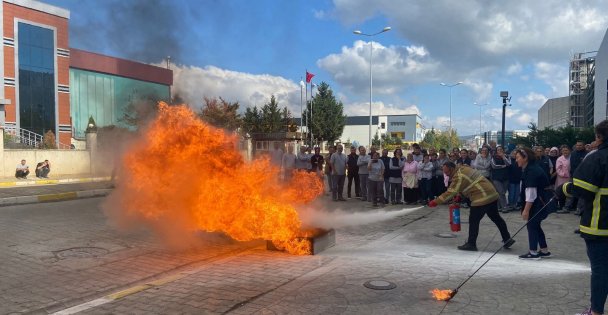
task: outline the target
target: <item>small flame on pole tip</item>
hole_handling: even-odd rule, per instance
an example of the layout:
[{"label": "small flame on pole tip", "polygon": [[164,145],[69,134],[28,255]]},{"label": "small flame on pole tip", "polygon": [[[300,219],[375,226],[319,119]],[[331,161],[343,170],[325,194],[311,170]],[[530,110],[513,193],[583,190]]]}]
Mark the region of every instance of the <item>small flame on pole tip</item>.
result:
[{"label": "small flame on pole tip", "polygon": [[433,289],[433,290],[429,292],[434,296],[432,297],[439,301],[449,301],[453,296],[453,290],[447,290]]}]

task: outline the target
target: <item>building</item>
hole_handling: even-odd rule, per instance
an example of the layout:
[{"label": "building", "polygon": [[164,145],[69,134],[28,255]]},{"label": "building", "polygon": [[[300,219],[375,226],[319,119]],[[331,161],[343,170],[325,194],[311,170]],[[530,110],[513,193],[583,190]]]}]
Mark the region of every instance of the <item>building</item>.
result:
[{"label": "building", "polygon": [[607,31],[600,46],[595,58],[595,69],[594,92],[594,105],[593,124],[595,125],[608,118],[608,51],[608,31]]},{"label": "building", "polygon": [[[505,145],[512,144],[513,142],[513,138],[518,137],[525,137],[529,135],[529,130],[505,130]],[[493,141],[500,145],[502,140],[502,131],[491,130],[484,132],[484,143],[489,143]]]},{"label": "building", "polygon": [[570,110],[573,106],[573,99],[569,96],[563,97],[548,99],[538,111],[538,129],[552,128],[554,129],[567,126],[568,124],[572,125],[569,114]]},{"label": "building", "polygon": [[[376,135],[381,138],[383,135],[401,139],[403,143],[413,143],[422,141],[424,134],[421,117],[416,114],[410,114],[406,115],[386,115],[372,116],[372,139]],[[348,116],[342,136],[340,138],[340,142],[347,142],[364,146],[369,147],[369,116]]]},{"label": "building", "polygon": [[172,71],[135,62],[86,52],[69,47],[69,27],[70,11],[33,0],[0,0],[0,31],[4,47],[0,51],[2,86],[0,93],[0,122],[7,132],[16,138],[41,139],[46,132],[52,131],[60,148],[70,147],[74,138],[83,137],[89,117],[93,117],[99,126],[117,124],[127,105],[140,99],[148,98],[169,99],[169,90],[172,83]]},{"label": "building", "polygon": [[595,51],[590,52],[575,53],[571,59],[569,65],[569,95],[571,99],[568,121],[576,128],[581,128],[589,126],[592,124],[590,117],[592,117],[594,108],[589,102],[589,96],[593,91],[593,81],[595,69]]}]

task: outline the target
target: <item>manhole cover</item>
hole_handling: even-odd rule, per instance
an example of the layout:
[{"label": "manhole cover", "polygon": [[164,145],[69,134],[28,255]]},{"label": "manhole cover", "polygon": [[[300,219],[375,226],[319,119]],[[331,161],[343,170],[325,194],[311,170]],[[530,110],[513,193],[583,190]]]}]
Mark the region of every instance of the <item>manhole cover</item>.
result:
[{"label": "manhole cover", "polygon": [[104,255],[108,253],[109,251],[103,248],[95,247],[77,247],[54,252],[55,256],[60,259],[71,258],[92,258]]},{"label": "manhole cover", "polygon": [[382,280],[372,280],[365,282],[363,285],[367,288],[375,290],[389,290],[393,289],[397,287],[396,284],[388,281]]},{"label": "manhole cover", "polygon": [[411,253],[407,253],[408,256],[419,258],[427,258],[432,256],[432,254],[420,252],[413,252]]},{"label": "manhole cover", "polygon": [[439,233],[434,235],[437,237],[442,238],[456,238],[456,235],[451,233]]}]

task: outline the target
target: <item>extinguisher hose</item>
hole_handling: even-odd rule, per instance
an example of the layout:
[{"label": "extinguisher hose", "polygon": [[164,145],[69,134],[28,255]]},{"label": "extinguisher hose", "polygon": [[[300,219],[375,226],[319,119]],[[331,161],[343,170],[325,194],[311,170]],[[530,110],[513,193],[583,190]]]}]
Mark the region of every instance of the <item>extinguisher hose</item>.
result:
[{"label": "extinguisher hose", "polygon": [[[460,284],[456,289],[452,290],[453,293],[451,295],[449,299],[453,298],[461,287],[466,283],[483,267],[500,251],[504,248],[501,245],[489,258]],[[529,218],[527,222],[518,229],[515,233],[511,235],[511,239],[517,235],[521,230],[527,226],[530,221],[531,221],[537,216],[552,202],[553,202],[556,197],[554,195],[539,211],[530,218]]]}]

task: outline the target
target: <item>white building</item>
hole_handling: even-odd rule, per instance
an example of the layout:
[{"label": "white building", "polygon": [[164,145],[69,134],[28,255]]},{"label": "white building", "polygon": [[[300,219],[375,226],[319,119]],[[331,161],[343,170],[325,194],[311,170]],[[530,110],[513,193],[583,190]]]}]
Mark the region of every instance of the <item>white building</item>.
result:
[{"label": "white building", "polygon": [[608,118],[608,101],[607,97],[608,89],[608,31],[607,31],[596,55],[595,64],[595,73],[594,106],[593,124],[595,125]]}]

